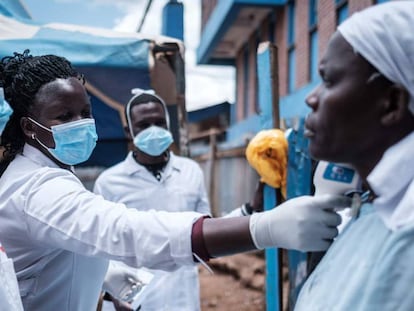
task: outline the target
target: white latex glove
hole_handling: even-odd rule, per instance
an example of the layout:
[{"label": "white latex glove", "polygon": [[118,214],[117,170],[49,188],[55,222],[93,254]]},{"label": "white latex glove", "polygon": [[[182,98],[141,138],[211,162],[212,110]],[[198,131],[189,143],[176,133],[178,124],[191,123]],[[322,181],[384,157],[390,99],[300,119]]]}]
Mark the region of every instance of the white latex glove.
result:
[{"label": "white latex glove", "polygon": [[334,208],[342,208],[351,206],[351,200],[345,196],[333,195],[328,194],[314,197],[312,196],[303,196],[289,200],[273,209],[268,211],[252,214],[250,221],[250,230],[253,241],[258,249],[262,249],[268,247],[277,247],[289,249],[294,249],[306,252],[309,251],[319,251],[326,250],[330,245],[338,233],[337,227],[341,222],[341,218],[334,210]]},{"label": "white latex glove", "polygon": [[135,269],[127,266],[123,264],[112,261],[110,261],[109,265],[102,288],[106,292],[116,299],[123,301],[128,302],[141,290],[142,286],[142,282],[137,278],[136,274]]}]

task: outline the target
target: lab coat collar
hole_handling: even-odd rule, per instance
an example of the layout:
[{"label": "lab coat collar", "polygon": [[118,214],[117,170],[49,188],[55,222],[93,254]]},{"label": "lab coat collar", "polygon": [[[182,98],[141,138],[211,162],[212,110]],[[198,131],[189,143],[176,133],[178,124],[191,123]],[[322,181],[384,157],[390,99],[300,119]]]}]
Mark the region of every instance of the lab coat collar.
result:
[{"label": "lab coat collar", "polygon": [[412,162],[412,154],[414,146],[414,133],[411,133],[387,150],[380,161],[374,169],[369,175],[367,179],[370,186],[377,196],[374,203],[379,214],[389,229],[395,230],[408,222],[414,220],[414,208],[407,208],[405,204],[407,200],[404,196],[408,188],[413,181],[414,175],[414,166]]},{"label": "lab coat collar", "polygon": [[[135,174],[140,174],[143,172],[145,172],[150,174],[146,168],[142,165],[136,162],[133,156],[133,153],[131,152],[130,151],[127,157],[124,162],[124,165],[125,173],[131,176]],[[176,156],[170,151],[170,157],[168,162],[163,171],[162,176],[162,180],[170,176],[173,171],[181,172],[179,171],[181,171],[178,165],[177,164]]]},{"label": "lab coat collar", "polygon": [[44,154],[38,149],[26,143],[23,148],[23,156],[40,165],[41,166],[56,168],[60,167],[53,161]]}]

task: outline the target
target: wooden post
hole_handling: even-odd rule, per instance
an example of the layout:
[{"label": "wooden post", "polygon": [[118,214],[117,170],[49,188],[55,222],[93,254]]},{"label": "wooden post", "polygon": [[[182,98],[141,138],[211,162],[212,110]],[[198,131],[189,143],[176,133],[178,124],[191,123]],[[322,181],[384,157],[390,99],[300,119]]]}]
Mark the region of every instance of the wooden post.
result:
[{"label": "wooden post", "polygon": [[190,156],[189,144],[189,140],[187,126],[187,116],[185,96],[185,64],[183,59],[179,50],[175,54],[175,66],[176,78],[177,100],[178,126],[179,130],[179,143],[180,155],[188,157]]},{"label": "wooden post", "polygon": [[210,177],[209,182],[209,192],[211,211],[213,217],[220,217],[219,212],[217,204],[215,187],[216,177],[216,164],[217,142],[217,130],[213,129],[210,129],[210,154],[209,159],[210,164],[209,173]]},{"label": "wooden post", "polygon": [[167,42],[162,44],[155,44],[152,50],[154,60],[154,64],[151,75],[158,78],[152,80],[151,86],[166,102],[169,110],[173,111],[175,114],[170,113],[171,130],[174,137],[174,143],[170,148],[175,152],[184,156],[188,156],[188,138],[186,121],[187,117],[185,98],[185,65],[181,53],[180,44],[173,42]]},{"label": "wooden post", "polygon": [[257,64],[258,88],[260,115],[263,129],[276,128],[280,128],[279,103],[278,70],[277,47],[270,42],[263,42],[259,44],[257,54]]}]

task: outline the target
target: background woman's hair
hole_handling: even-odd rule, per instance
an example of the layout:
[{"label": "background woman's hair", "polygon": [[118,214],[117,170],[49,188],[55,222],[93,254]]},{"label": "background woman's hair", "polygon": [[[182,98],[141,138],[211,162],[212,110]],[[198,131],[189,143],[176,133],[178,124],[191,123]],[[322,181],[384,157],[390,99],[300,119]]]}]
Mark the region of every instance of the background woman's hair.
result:
[{"label": "background woman's hair", "polygon": [[21,118],[30,115],[34,104],[35,96],[42,86],[59,78],[67,78],[74,77],[84,79],[74,70],[69,61],[62,57],[53,55],[33,56],[29,54],[29,50],[26,50],[22,53],[14,53],[14,55],[5,57],[0,61],[0,87],[3,87],[5,98],[13,110],[13,112],[1,136],[1,146],[4,146],[3,158],[0,163],[0,177],[9,164],[15,157],[18,153],[21,153],[25,142],[25,137],[20,125]]}]

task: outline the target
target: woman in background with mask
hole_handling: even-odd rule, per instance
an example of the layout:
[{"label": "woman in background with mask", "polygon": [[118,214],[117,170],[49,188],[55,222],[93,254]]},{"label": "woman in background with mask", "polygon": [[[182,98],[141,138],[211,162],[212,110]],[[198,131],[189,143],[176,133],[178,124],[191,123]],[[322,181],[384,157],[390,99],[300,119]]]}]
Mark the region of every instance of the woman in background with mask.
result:
[{"label": "woman in background with mask", "polygon": [[[2,134],[2,145],[6,150],[0,165],[0,236],[9,256],[13,259],[23,303],[25,310],[92,310],[96,307],[109,259],[119,260],[133,267],[143,266],[171,271],[183,265],[194,265],[198,258],[206,260],[210,258],[261,248],[278,246],[303,250],[322,250],[328,248],[337,233],[336,227],[341,218],[329,208],[347,205],[348,201],[341,197],[304,197],[289,201],[272,210],[250,216],[224,219],[211,219],[202,214],[194,212],[173,213],[149,211],[143,212],[126,208],[124,204],[110,202],[86,190],[73,171],[73,166],[88,159],[96,143],[97,137],[89,99],[83,84],[83,79],[65,58],[52,55],[32,56],[26,51],[2,59],[0,66],[0,86],[4,87],[5,97],[14,111]],[[112,293],[116,298],[122,298],[124,292]]]},{"label": "woman in background with mask", "polygon": [[[176,212],[191,211],[211,215],[210,207],[201,169],[194,160],[174,154],[169,148],[173,141],[167,107],[163,99],[150,90],[134,89],[134,95],[125,106],[125,116],[127,123],[125,130],[126,135],[132,144],[131,149],[125,160],[105,170],[97,179],[94,186],[94,192],[101,195],[108,200],[124,204],[128,207],[142,211],[152,209],[161,211]],[[172,272],[167,272],[156,270],[150,270],[155,276],[146,290],[145,295],[139,299],[142,310],[164,311],[196,311],[201,310],[200,305],[198,270],[196,266],[183,266]]]},{"label": "woman in background with mask", "polygon": [[[12,260],[7,257],[5,250],[0,242],[0,300],[3,308],[12,311],[22,311],[23,309],[22,304],[20,298],[19,291]],[[0,132],[1,134],[12,112],[11,108],[8,104],[4,99],[4,95],[3,88],[0,88]],[[0,239],[1,242],[1,236]]]},{"label": "woman in background with mask", "polygon": [[3,88],[0,88],[0,136],[3,131],[9,119],[11,114],[12,114],[12,110],[7,102],[4,98],[4,92]]}]

